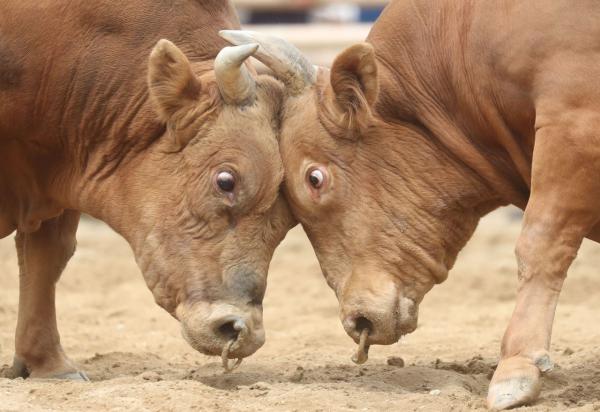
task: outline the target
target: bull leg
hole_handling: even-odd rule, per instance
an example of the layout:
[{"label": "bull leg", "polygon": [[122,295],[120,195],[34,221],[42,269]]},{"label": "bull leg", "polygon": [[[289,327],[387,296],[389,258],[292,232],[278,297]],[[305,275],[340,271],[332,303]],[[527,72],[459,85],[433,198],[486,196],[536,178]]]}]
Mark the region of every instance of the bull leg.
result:
[{"label": "bull leg", "polygon": [[74,252],[76,243],[75,236],[79,220],[80,214],[74,211],[66,211],[60,216],[44,222],[37,232],[26,234],[17,232],[16,241],[20,271],[20,290],[19,309],[15,343],[16,351],[13,372],[18,376],[37,378],[46,378],[87,379],[66,356],[61,346],[57,326],[55,306],[55,285],[68,261]]},{"label": "bull leg", "polygon": [[501,360],[490,384],[488,395],[488,407],[495,409],[503,409],[533,402],[539,395],[541,387],[540,374],[553,368],[548,353],[555,310],[564,279],[582,241],[598,221],[600,206],[600,181],[598,180],[600,165],[593,150],[584,146],[586,141],[591,143],[593,139],[580,139],[577,143],[566,128],[541,129],[537,133],[533,161],[531,196],[525,213],[522,231],[517,243],[516,252],[518,262],[519,282],[516,306],[502,342]]}]

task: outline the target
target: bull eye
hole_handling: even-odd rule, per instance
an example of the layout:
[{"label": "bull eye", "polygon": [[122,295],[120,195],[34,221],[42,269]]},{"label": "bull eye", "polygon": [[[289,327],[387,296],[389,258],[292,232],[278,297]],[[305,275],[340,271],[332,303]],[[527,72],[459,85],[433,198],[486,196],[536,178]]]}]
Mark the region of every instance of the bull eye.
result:
[{"label": "bull eye", "polygon": [[325,176],[322,170],[318,169],[313,169],[309,174],[308,179],[312,187],[316,189],[320,189],[323,185],[325,178]]},{"label": "bull eye", "polygon": [[223,171],[218,173],[216,179],[216,183],[220,190],[224,192],[229,193],[233,192],[235,188],[235,178],[233,174],[227,171]]}]

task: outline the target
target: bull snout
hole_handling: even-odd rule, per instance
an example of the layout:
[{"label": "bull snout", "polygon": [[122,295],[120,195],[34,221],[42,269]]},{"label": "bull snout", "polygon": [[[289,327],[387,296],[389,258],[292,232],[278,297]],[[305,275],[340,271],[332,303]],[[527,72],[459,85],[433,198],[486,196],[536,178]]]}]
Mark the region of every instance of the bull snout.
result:
[{"label": "bull snout", "polygon": [[242,332],[246,332],[248,329],[245,321],[241,318],[237,316],[228,316],[222,319],[218,319],[215,323],[214,329],[214,333],[221,336],[228,341],[233,340],[238,340]]},{"label": "bull snout", "polygon": [[229,358],[243,358],[251,355],[259,349],[265,342],[265,334],[262,322],[262,307],[258,305],[238,306],[228,303],[214,303],[210,304],[196,304],[190,307],[179,310],[183,336],[193,348],[204,354],[219,357],[227,346]]},{"label": "bull snout", "polygon": [[372,311],[367,308],[355,308],[350,315],[342,315],[342,324],[347,334],[358,344],[361,335],[366,329],[367,337],[367,342],[369,345],[378,344],[383,345],[392,344],[400,340],[401,332],[396,326],[397,318],[396,320],[393,313],[388,314],[377,311]]},{"label": "bull snout", "polygon": [[[355,274],[346,285],[340,299],[340,317],[345,331],[357,344],[366,329],[368,333],[367,341],[368,345],[378,344],[383,345],[393,344],[399,340],[401,336],[415,330],[417,325],[417,306],[414,301],[403,296],[395,281],[390,276],[364,277]],[[372,279],[377,279],[376,283]]]},{"label": "bull snout", "polygon": [[370,345],[376,344],[383,345],[387,345],[395,343],[404,335],[413,332],[417,326],[417,315],[414,303],[408,299],[405,305],[410,310],[403,314],[399,311],[392,308],[386,314],[379,310],[366,307],[357,307],[352,304],[351,314],[344,314],[345,310],[342,310],[342,323],[346,332],[355,342],[359,342],[361,334],[366,329],[368,334],[367,343]]}]

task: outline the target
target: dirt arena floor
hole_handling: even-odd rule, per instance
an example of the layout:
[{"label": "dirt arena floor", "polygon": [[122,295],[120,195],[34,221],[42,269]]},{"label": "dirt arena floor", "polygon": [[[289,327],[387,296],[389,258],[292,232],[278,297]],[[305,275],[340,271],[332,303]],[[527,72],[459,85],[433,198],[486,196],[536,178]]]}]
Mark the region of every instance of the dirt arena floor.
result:
[{"label": "dirt arena floor", "polygon": [[[92,383],[0,379],[0,411],[105,411],[247,410],[252,411],[443,411],[484,410],[486,388],[498,356],[500,340],[514,304],[517,271],[512,249],[519,230],[519,215],[504,209],[485,218],[446,283],[433,289],[421,306],[419,329],[394,346],[372,348],[368,364],[358,367],[349,360],[355,347],[343,330],[337,316],[337,300],[325,283],[307,239],[300,229],[292,230],[273,259],[265,307],[266,345],[232,374],[224,375],[219,360],[196,353],[181,339],[177,323],[153,302],[125,242],[104,225],[88,219],[80,224],[78,250],[59,284],[58,302],[59,324],[65,350],[90,376]],[[552,353],[558,367],[545,378],[543,398],[525,411],[600,410],[600,247],[587,241],[570,273],[557,312]],[[11,363],[18,296],[17,267],[12,238],[0,241],[0,366]],[[406,367],[391,366],[387,363],[390,356],[403,358]]]}]

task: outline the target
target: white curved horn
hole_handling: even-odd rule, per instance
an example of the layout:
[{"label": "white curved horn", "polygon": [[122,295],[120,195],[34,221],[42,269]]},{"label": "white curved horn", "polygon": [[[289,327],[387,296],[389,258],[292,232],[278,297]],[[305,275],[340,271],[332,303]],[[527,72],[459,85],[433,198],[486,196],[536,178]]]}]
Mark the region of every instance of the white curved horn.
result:
[{"label": "white curved horn", "polygon": [[216,58],[214,64],[215,73],[218,86],[225,103],[233,105],[239,105],[248,104],[252,102],[255,96],[256,90],[256,86],[254,78],[252,77],[244,63],[246,59],[253,55],[259,47],[257,43],[222,48]]},{"label": "white curved horn", "polygon": [[316,69],[300,51],[295,46],[283,39],[278,37],[257,32],[241,30],[223,30],[218,33],[222,38],[235,45],[248,44],[257,44],[261,45],[254,56],[272,70],[279,79],[283,81],[292,95],[300,94],[306,88],[316,82]]}]

